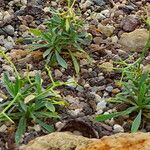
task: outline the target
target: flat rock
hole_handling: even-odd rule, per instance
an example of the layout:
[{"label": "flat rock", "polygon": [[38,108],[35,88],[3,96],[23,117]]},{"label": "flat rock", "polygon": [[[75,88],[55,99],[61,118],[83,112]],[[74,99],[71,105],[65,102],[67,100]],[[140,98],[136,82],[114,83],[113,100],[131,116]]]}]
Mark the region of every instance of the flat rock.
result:
[{"label": "flat rock", "polygon": [[122,45],[123,49],[127,51],[134,51],[141,52],[144,47],[146,42],[148,38],[148,31],[145,29],[137,29],[132,32],[128,33],[123,33],[121,36],[121,37],[118,42]]},{"label": "flat rock", "polygon": [[87,145],[88,144],[92,142],[92,140],[82,136],[73,135],[72,133],[68,132],[56,132],[45,136],[39,137],[33,140],[26,146],[21,147],[20,150],[72,150],[78,147],[79,146]]},{"label": "flat rock", "polygon": [[106,136],[97,141],[94,142],[88,145],[83,147],[84,148],[77,148],[74,150],[150,150],[150,133],[131,133],[133,134],[125,133],[119,133],[121,134],[117,134],[110,136]]}]

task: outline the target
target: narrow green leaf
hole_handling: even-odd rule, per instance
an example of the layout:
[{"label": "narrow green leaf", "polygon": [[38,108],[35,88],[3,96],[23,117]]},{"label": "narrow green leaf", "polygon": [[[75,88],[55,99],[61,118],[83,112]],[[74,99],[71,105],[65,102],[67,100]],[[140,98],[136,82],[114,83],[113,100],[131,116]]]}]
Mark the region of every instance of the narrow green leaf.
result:
[{"label": "narrow green leaf", "polygon": [[19,144],[21,137],[25,132],[26,126],[26,120],[25,116],[22,116],[19,121],[19,122],[16,133],[15,134],[15,140],[16,144]]},{"label": "narrow green leaf", "polygon": [[139,114],[137,116],[134,120],[132,124],[131,131],[132,132],[136,132],[139,128],[141,123],[141,119],[142,111],[140,110]]},{"label": "narrow green leaf", "polygon": [[37,29],[30,28],[29,31],[35,35],[36,36],[41,36],[41,32],[42,34],[41,30]]},{"label": "narrow green leaf", "polygon": [[54,127],[45,123],[38,119],[34,120],[42,127],[49,132],[49,133],[54,132]]},{"label": "narrow green leaf", "polygon": [[67,23],[65,25],[67,33],[68,32],[70,28],[69,19],[68,20],[67,18],[65,23]]},{"label": "narrow green leaf", "polygon": [[49,102],[46,102],[45,107],[46,105],[46,108],[52,112],[55,112],[55,108],[53,104]]},{"label": "narrow green leaf", "polygon": [[56,58],[59,65],[60,65],[64,68],[67,69],[67,64],[65,60],[61,57],[57,51],[55,51]]},{"label": "narrow green leaf", "polygon": [[50,48],[46,50],[43,54],[43,58],[47,57],[50,53],[52,49],[53,48]]},{"label": "narrow green leaf", "polygon": [[36,96],[32,94],[28,95],[26,98],[25,96],[24,103],[26,104],[35,99]]},{"label": "narrow green leaf", "polygon": [[137,109],[136,107],[131,107],[126,110],[121,112],[117,112],[109,114],[105,114],[99,115],[96,117],[96,121],[103,121],[113,118],[120,116],[128,115],[129,114]]},{"label": "narrow green leaf", "polygon": [[76,73],[78,74],[80,70],[80,68],[76,58],[70,50],[69,51],[69,52],[71,56],[74,66]]},{"label": "narrow green leaf", "polygon": [[37,50],[41,48],[48,48],[50,46],[47,44],[31,44],[31,48],[30,48],[32,51]]}]

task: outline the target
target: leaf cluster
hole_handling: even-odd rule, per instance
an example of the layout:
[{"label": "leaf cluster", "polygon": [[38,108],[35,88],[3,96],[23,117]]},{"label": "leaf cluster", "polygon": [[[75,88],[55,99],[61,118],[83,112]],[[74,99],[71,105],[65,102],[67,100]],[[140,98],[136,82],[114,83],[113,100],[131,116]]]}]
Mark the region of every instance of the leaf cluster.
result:
[{"label": "leaf cluster", "polygon": [[42,31],[37,29],[30,29],[30,30],[36,37],[37,38],[33,38],[34,42],[31,46],[32,46],[31,49],[34,50],[40,49],[44,49],[43,58],[46,58],[46,62],[52,65],[56,63],[57,63],[64,68],[67,68],[68,65],[65,59],[65,58],[70,57],[72,60],[76,73],[79,73],[79,69],[80,70],[76,54],[74,53],[78,52],[83,53],[87,55],[83,49],[82,50],[81,45],[86,44],[91,40],[91,39],[90,35],[82,30],[83,28],[83,24],[81,19],[75,14],[73,6],[75,2],[75,0],[72,4],[69,0],[68,2],[68,6],[66,11],[62,11],[62,12],[56,10],[52,10],[52,8],[50,11],[52,15],[51,19],[45,23],[47,28],[47,30],[46,31]]},{"label": "leaf cluster", "polygon": [[8,73],[4,73],[2,81],[4,86],[9,94],[7,101],[0,104],[0,108],[3,110],[0,113],[0,121],[4,121],[8,120],[13,123],[15,122],[13,121],[18,122],[17,132],[16,130],[15,140],[18,145],[19,142],[21,137],[25,132],[28,122],[33,122],[33,124],[39,124],[41,127],[49,132],[51,132],[54,130],[52,126],[48,124],[47,124],[43,121],[48,118],[59,118],[59,116],[56,111],[55,108],[56,105],[63,105],[65,104],[61,97],[55,90],[55,88],[56,88],[65,84],[66,83],[60,82],[54,82],[45,87],[42,84],[42,80],[39,74],[32,78],[28,77],[23,78],[19,77],[15,77],[15,81],[11,81]]}]

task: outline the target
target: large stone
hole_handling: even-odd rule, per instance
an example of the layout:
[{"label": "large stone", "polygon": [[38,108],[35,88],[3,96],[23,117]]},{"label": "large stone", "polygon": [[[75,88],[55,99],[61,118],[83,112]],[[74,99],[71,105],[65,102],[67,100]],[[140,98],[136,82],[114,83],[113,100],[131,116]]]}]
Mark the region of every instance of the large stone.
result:
[{"label": "large stone", "polygon": [[121,36],[121,37],[118,42],[123,46],[124,50],[136,51],[139,52],[143,50],[141,49],[143,49],[148,38],[148,31],[145,29],[137,29],[132,32],[128,33],[123,33]]},{"label": "large stone", "polygon": [[39,137],[34,140],[30,142],[29,143],[28,145],[20,148],[20,150],[74,150],[79,146],[87,145],[88,144],[92,142],[94,140],[89,139],[85,137],[74,135],[68,132],[56,132],[45,136]]},{"label": "large stone", "polygon": [[18,149],[23,150],[150,150],[150,133],[144,133],[140,132],[136,133],[121,133],[110,136],[106,136],[98,140],[94,139],[89,139],[81,136],[73,135],[72,133],[66,132],[56,132],[45,136],[39,137],[34,140],[31,141],[27,146],[23,146]]},{"label": "large stone", "polygon": [[103,137],[103,138],[88,145],[83,147],[84,148],[77,148],[74,150],[150,150],[150,133],[135,133],[131,134],[127,133],[120,133],[122,134],[118,134],[110,136]]}]

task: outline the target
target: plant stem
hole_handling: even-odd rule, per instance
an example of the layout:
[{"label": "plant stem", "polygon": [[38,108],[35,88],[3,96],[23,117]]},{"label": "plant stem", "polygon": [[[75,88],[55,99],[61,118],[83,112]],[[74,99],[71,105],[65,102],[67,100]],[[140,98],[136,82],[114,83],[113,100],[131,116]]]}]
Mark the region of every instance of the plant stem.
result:
[{"label": "plant stem", "polygon": [[50,70],[47,65],[45,67],[47,71],[51,81],[54,86],[55,86],[55,83],[52,77],[51,71]]},{"label": "plant stem", "polygon": [[18,97],[22,94],[18,93],[17,94],[14,98],[9,104],[10,105],[6,106],[0,114],[0,115],[5,113],[13,104],[18,98]]},{"label": "plant stem", "polygon": [[15,66],[9,58],[4,52],[5,51],[0,50],[0,55],[11,65],[15,72],[16,76],[20,79],[20,76]]}]

